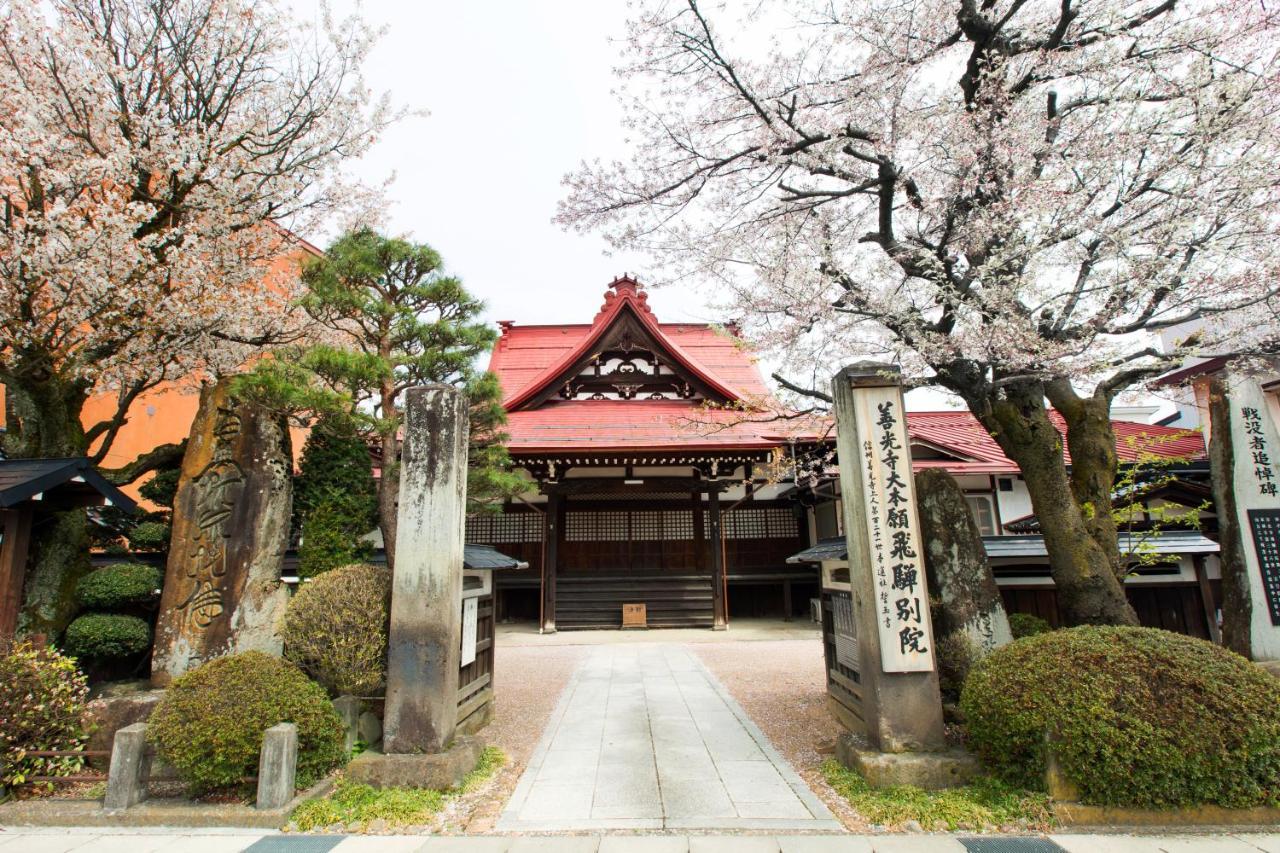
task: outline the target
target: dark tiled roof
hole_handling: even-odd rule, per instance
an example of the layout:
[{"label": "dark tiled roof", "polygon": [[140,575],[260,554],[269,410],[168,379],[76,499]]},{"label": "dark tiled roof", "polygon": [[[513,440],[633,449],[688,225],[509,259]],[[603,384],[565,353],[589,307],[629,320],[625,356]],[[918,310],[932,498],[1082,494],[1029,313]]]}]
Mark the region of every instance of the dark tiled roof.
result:
[{"label": "dark tiled roof", "polygon": [[0,508],[12,507],[57,488],[73,483],[102,495],[110,504],[129,512],[136,508],[135,502],[97,472],[86,457],[0,460]]}]

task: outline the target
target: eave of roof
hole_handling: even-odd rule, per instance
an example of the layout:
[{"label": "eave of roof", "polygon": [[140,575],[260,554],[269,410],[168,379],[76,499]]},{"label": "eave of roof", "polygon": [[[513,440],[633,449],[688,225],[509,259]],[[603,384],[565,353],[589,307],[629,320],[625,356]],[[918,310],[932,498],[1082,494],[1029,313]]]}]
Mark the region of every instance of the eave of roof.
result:
[{"label": "eave of roof", "polygon": [[136,510],[135,502],[114,485],[101,476],[86,457],[70,457],[66,458],[48,458],[0,460],[0,508],[10,508],[28,502],[45,493],[71,482],[82,483],[100,495],[110,504],[128,512]]},{"label": "eave of roof", "polygon": [[640,289],[639,283],[626,275],[611,283],[612,290],[605,295],[606,301],[586,335],[572,348],[521,389],[503,401],[504,408],[509,412],[518,411],[554,383],[577,362],[590,353],[624,312],[629,312],[673,359],[728,402],[737,402],[747,398],[742,392],[726,383],[711,370],[688,353],[665,333],[647,305],[647,297]]}]

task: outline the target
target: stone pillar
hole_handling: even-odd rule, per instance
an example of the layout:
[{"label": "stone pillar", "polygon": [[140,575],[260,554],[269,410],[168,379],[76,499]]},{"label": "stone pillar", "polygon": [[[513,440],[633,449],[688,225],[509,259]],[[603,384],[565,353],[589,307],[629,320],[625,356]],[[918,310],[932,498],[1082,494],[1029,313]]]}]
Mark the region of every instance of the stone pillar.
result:
[{"label": "stone pillar", "polygon": [[264,733],[259,762],[256,808],[260,810],[282,809],[293,799],[296,781],[296,765],[298,746],[298,727],[292,723],[280,723],[270,728]]},{"label": "stone pillar", "polygon": [[1209,447],[1214,492],[1220,531],[1224,621],[1223,642],[1227,647],[1256,661],[1280,660],[1280,427],[1280,407],[1275,394],[1264,391],[1257,377],[1229,374],[1211,381]]},{"label": "stone pillar", "polygon": [[542,584],[542,608],[540,633],[556,633],[556,585],[558,569],[558,543],[564,512],[564,500],[562,494],[552,491],[548,496],[544,516],[544,538]]},{"label": "stone pillar", "polygon": [[136,723],[117,730],[114,738],[103,807],[110,810],[127,809],[147,798],[147,778],[150,772],[151,758],[147,748],[145,723]]},{"label": "stone pillar", "polygon": [[347,695],[334,700],[333,705],[343,723],[345,735],[344,742],[344,751],[349,755],[352,751],[358,738],[359,723],[361,715],[361,703],[356,697]]},{"label": "stone pillar", "polygon": [[939,684],[933,658],[933,642],[916,502],[914,494],[899,369],[892,365],[863,362],[842,369],[832,380],[841,486],[847,544],[865,734],[874,749],[887,753],[941,750],[945,745]]},{"label": "stone pillar", "polygon": [[974,662],[999,646],[1012,642],[1012,636],[1001,596],[985,553],[980,532],[961,488],[952,476],[942,469],[925,469],[915,475],[921,537],[928,581],[941,602],[934,619],[941,635],[937,640],[947,637],[964,638]]},{"label": "stone pillar", "polygon": [[282,651],[277,625],[287,602],[287,591],[279,581],[290,528],[292,455],[286,422],[260,407],[231,400],[228,379],[202,389],[200,404],[183,461],[173,515],[173,530],[153,652],[152,679],[159,687],[200,663],[218,656],[253,649],[277,655]]},{"label": "stone pillar", "polygon": [[460,662],[461,598],[469,426],[466,400],[461,391],[445,384],[407,390],[397,529],[397,559],[393,577],[383,741],[385,753],[439,753],[451,746],[457,721],[457,698]]}]

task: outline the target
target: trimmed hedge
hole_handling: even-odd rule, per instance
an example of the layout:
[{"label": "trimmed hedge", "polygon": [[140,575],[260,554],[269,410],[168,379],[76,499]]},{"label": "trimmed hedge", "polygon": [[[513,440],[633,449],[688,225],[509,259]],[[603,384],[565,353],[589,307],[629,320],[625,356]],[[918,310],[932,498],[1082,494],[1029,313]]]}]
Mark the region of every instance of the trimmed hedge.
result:
[{"label": "trimmed hedge", "polygon": [[370,696],[380,693],[385,685],[390,595],[390,572],[384,567],[356,564],[330,570],[304,583],[289,603],[282,629],[285,655],[334,695]]},{"label": "trimmed hedge", "polygon": [[151,630],[146,620],[130,615],[92,613],[79,616],[68,626],[62,645],[66,652],[74,657],[97,661],[117,660],[131,657],[145,652],[151,645]]},{"label": "trimmed hedge", "polygon": [[1085,626],[1027,637],[995,651],[971,669],[960,702],[967,721],[970,747],[1005,781],[1024,787],[1044,788],[1047,732],[1054,735],[1054,753],[1066,778],[1078,786],[1083,803],[1160,809],[1206,804],[1237,808],[1280,804],[1280,682],[1240,656],[1206,641],[1149,628]]},{"label": "trimmed hedge", "polygon": [[75,756],[50,758],[28,756],[29,751],[73,751],[82,748],[89,734],[85,725],[85,709],[88,693],[87,679],[78,669],[75,662],[53,650],[21,642],[0,655],[0,787],[21,784],[32,775],[49,776],[72,775],[83,768],[83,759]]},{"label": "trimmed hedge", "polygon": [[80,580],[76,588],[76,599],[81,606],[93,610],[113,610],[152,603],[156,600],[163,581],[162,571],[157,567],[141,563],[116,563],[91,572]]},{"label": "trimmed hedge", "polygon": [[244,784],[256,774],[263,734],[268,728],[282,722],[292,722],[298,727],[297,786],[306,787],[344,760],[344,730],[340,719],[322,688],[288,662],[254,650],[213,660],[175,679],[149,719],[148,736],[157,746],[160,754],[197,793]]},{"label": "trimmed hedge", "polygon": [[156,521],[144,521],[135,526],[126,536],[131,546],[137,551],[159,551],[168,549],[171,532],[170,525]]},{"label": "trimmed hedge", "polygon": [[1053,630],[1051,624],[1046,620],[1036,615],[1024,613],[1010,613],[1008,617],[1011,633],[1015,640],[1048,632]]}]

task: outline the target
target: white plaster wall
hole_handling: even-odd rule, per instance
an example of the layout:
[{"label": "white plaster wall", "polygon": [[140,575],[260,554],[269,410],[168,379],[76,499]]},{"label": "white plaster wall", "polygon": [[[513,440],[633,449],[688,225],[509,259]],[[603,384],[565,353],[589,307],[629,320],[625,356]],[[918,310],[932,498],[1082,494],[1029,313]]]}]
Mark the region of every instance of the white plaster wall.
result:
[{"label": "white plaster wall", "polygon": [[[1013,486],[1012,491],[1000,491],[997,484],[996,498],[999,503],[999,514],[1002,523],[1007,523],[1031,514],[1034,512],[1029,494],[1025,483],[1020,476],[1009,475],[1002,478],[1012,480]],[[997,483],[1002,477],[998,474]]]}]

